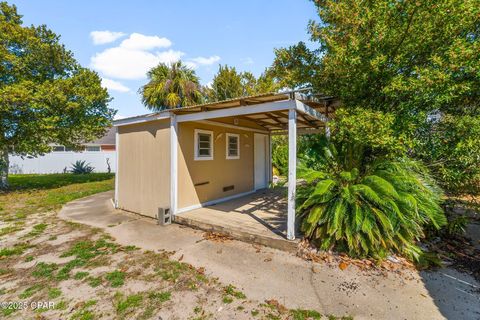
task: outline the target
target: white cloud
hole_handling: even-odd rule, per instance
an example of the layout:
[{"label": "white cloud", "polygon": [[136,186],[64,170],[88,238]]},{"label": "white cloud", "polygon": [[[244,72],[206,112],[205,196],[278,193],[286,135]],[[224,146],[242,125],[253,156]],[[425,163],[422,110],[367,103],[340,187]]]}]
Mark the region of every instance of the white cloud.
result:
[{"label": "white cloud", "polygon": [[156,48],[167,48],[171,46],[172,42],[168,39],[164,37],[161,38],[157,36],[147,36],[142,34],[136,33],[132,33],[129,38],[122,41],[120,47],[127,49],[134,50],[150,50]]},{"label": "white cloud", "polygon": [[[146,78],[146,73],[153,67],[160,63],[165,63],[170,64],[179,60],[186,54],[177,50],[159,50],[165,48],[169,48],[173,43],[165,37],[149,36],[138,33],[133,33],[126,39],[125,39],[117,46],[109,48],[97,53],[91,57],[91,67],[98,71],[107,78],[137,80]],[[195,69],[202,65],[212,65],[220,60],[220,56],[215,55],[208,57],[198,57],[190,59],[184,63],[190,68]],[[113,84],[112,82],[108,82],[110,89],[119,91],[128,89],[120,83]]]},{"label": "white cloud", "polygon": [[113,42],[118,39],[124,36],[126,34],[122,32],[114,32],[106,30],[107,31],[93,31],[89,34],[92,39],[94,44],[97,45],[109,43]]},{"label": "white cloud", "polygon": [[129,92],[130,90],[130,89],[121,83],[117,81],[110,79],[106,78],[102,78],[102,86],[109,90],[123,92]]},{"label": "white cloud", "polygon": [[192,58],[191,61],[199,65],[211,65],[219,61],[220,59],[220,57],[216,55],[205,58],[207,57],[200,57]]},{"label": "white cloud", "polygon": [[121,79],[144,79],[148,71],[159,63],[171,63],[179,60],[185,53],[178,51],[170,50],[162,52],[152,53],[147,51],[137,50],[131,50],[120,47],[113,47],[97,54],[91,58],[91,64],[93,68],[99,71],[103,74],[109,77]]}]

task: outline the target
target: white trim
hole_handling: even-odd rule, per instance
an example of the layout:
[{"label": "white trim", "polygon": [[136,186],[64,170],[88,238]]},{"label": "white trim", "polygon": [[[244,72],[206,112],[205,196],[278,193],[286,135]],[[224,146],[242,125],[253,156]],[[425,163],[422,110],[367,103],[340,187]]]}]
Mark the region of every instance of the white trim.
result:
[{"label": "white trim", "polygon": [[176,120],[176,115],[172,114],[170,121],[170,209],[172,214],[175,214],[177,209],[178,189],[178,139],[177,130],[178,128]]},{"label": "white trim", "polygon": [[209,201],[193,205],[186,207],[181,208],[176,211],[176,214],[178,214],[186,212],[208,206],[224,202],[238,198],[252,194],[256,192],[255,190],[253,190],[246,192],[237,194],[230,196]]},{"label": "white trim", "polygon": [[192,121],[205,120],[224,117],[239,115],[244,115],[256,113],[262,113],[266,112],[287,110],[296,107],[295,100],[284,100],[286,101],[281,101],[265,103],[262,103],[254,105],[237,107],[207,111],[189,114],[181,115],[177,115],[177,121],[180,122]]},{"label": "white trim", "polygon": [[[194,160],[197,161],[213,160],[214,156],[214,138],[213,131],[200,129],[195,129],[194,132]],[[200,156],[198,153],[198,135],[199,133],[203,134],[207,134],[210,135],[211,139],[210,148],[210,156]]]},{"label": "white trim", "polygon": [[[240,139],[240,135],[235,133],[226,133],[226,151],[225,149],[226,159],[229,160],[233,160],[240,159]],[[237,139],[237,155],[235,156],[230,156],[229,153],[229,137],[236,137]]]},{"label": "white trim", "polygon": [[113,126],[122,126],[140,123],[158,120],[166,119],[170,118],[170,116],[169,111],[166,111],[159,114],[155,114],[140,116],[116,120],[113,121]]},{"label": "white trim", "polygon": [[114,204],[115,208],[119,207],[118,203],[119,189],[119,151],[120,143],[119,136],[118,127],[116,127],[115,139],[116,143],[115,151],[116,155],[115,157],[116,165],[115,163],[116,168],[115,173],[115,187],[114,200]]},{"label": "white trim", "polygon": [[295,100],[295,109],[300,112],[308,115],[315,118],[320,121],[324,122],[328,122],[329,120],[327,117],[318,111],[301,102],[302,101]]},{"label": "white trim", "polygon": [[199,123],[206,124],[215,126],[224,127],[241,130],[267,134],[269,133],[269,131],[252,128],[224,123],[214,121],[206,120],[200,120],[195,122]]},{"label": "white trim", "polygon": [[287,239],[291,240],[295,240],[295,208],[296,186],[296,157],[297,151],[296,149],[297,145],[296,141],[297,137],[297,122],[296,115],[297,111],[294,109],[289,109],[289,119],[288,126],[289,140],[288,138],[289,146],[288,169],[288,206],[287,229]]},{"label": "white trim", "polygon": [[270,133],[268,136],[268,169],[269,167],[268,180],[268,181],[270,185],[273,181],[273,172],[272,153],[272,137]]}]

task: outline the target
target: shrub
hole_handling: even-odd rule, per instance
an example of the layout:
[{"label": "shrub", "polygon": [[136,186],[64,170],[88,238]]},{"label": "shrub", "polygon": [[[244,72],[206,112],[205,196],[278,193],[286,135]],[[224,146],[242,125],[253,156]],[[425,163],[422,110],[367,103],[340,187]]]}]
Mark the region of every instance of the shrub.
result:
[{"label": "shrub", "polygon": [[301,227],[306,236],[323,249],[335,248],[340,251],[348,252],[352,256],[381,259],[391,252],[399,253],[413,260],[418,260],[422,252],[415,242],[424,236],[424,228],[431,224],[437,229],[446,224],[446,218],[440,206],[442,193],[428,174],[427,170],[419,163],[410,159],[393,160],[368,158],[358,145],[344,144],[338,148],[327,142],[322,150],[324,164],[320,170],[315,170],[302,166],[299,171],[299,177],[305,179],[305,184],[298,189],[299,211],[303,220]]},{"label": "shrub", "polygon": [[87,164],[85,160],[78,160],[74,163],[72,163],[72,168],[71,166],[70,172],[76,174],[88,174],[93,172],[94,171],[94,167],[92,167],[88,162]]}]

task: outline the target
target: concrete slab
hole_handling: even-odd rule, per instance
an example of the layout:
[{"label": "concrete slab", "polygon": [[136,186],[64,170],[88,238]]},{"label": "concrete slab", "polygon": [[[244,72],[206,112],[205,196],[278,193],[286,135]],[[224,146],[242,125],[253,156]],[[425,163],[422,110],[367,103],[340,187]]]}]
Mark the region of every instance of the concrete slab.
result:
[{"label": "concrete slab", "polygon": [[[420,273],[414,271],[401,274],[392,273],[384,274],[372,272],[363,272],[353,266],[343,270],[323,264],[305,261],[290,253],[264,247],[259,248],[239,241],[216,242],[205,240],[202,232],[174,224],[166,227],[157,226],[155,220],[137,216],[113,209],[110,200],[114,193],[108,192],[75,201],[65,206],[58,215],[62,218],[102,228],[116,239],[121,245],[134,245],[147,250],[162,250],[175,251],[174,257],[198,267],[204,267],[208,275],[216,277],[225,284],[232,284],[242,289],[249,298],[262,302],[267,299],[275,299],[290,308],[314,309],[324,314],[351,315],[358,319],[480,319],[480,294],[478,290],[479,284],[472,278],[464,274],[448,277],[443,274],[453,275],[450,269],[443,269],[436,272]],[[111,221],[121,221],[113,227]],[[469,289],[463,286],[465,282],[469,283]]]}]

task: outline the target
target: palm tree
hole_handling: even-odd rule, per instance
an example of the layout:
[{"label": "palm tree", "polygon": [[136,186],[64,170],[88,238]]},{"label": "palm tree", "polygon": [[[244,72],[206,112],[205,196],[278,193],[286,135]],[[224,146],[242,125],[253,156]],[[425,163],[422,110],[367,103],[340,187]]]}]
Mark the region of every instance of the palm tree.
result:
[{"label": "palm tree", "polygon": [[151,69],[147,74],[149,81],[147,84],[140,88],[139,93],[142,93],[142,102],[148,108],[154,111],[175,108],[197,104],[202,102],[203,98],[200,89],[199,79],[194,70],[190,69],[179,61],[169,65],[162,63]]}]

